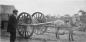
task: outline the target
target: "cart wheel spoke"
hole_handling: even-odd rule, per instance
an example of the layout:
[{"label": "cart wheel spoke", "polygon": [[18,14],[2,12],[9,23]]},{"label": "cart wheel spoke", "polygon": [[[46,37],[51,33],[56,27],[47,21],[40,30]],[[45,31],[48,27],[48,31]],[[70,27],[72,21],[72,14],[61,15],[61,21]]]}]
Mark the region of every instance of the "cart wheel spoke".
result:
[{"label": "cart wheel spoke", "polygon": [[[24,26],[18,26],[18,29],[19,35],[25,38],[30,38],[33,34],[33,28],[29,30],[28,27],[30,28],[32,27],[28,26],[22,25]],[[18,19],[18,24],[23,24],[23,23],[27,24],[31,24],[32,23],[32,19],[31,15],[25,12],[21,12],[23,13],[20,13],[17,19]],[[32,30],[32,31],[31,32],[31,30]],[[29,31],[30,31],[30,32],[29,33]]]},{"label": "cart wheel spoke", "polygon": [[[34,21],[32,22],[35,23],[42,23],[46,22],[46,17],[44,16],[45,15],[40,12],[36,12],[32,14],[32,17]],[[42,26],[38,27],[36,27],[35,32],[37,35],[43,34],[46,30],[46,28]]]}]

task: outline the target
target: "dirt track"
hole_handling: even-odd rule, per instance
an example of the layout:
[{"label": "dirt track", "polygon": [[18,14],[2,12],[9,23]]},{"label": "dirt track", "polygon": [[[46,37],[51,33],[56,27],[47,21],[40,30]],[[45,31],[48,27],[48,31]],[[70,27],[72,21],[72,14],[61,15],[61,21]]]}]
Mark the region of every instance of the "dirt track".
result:
[{"label": "dirt track", "polygon": [[[45,33],[44,35],[34,35],[32,36],[32,39],[24,39],[20,37],[17,37],[16,42],[69,42],[69,40],[68,40],[68,34],[65,34],[65,35],[60,35],[60,39],[56,39],[55,34],[52,34],[52,33]],[[75,34],[74,34],[74,41],[71,42],[86,42],[86,32],[79,32],[79,31],[76,31],[74,32]],[[2,34],[2,36],[0,36],[1,38],[0,40],[1,42],[9,42],[9,36],[6,36],[7,34],[5,33],[6,35],[4,35]],[[4,33],[4,32],[3,32]]]}]

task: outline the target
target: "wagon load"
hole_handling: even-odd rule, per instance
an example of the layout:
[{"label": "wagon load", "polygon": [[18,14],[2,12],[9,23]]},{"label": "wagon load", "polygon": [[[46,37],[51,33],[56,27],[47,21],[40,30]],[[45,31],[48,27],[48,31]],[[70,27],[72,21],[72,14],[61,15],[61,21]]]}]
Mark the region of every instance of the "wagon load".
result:
[{"label": "wagon load", "polygon": [[80,16],[80,18],[81,22],[86,24],[86,15],[82,16]]}]

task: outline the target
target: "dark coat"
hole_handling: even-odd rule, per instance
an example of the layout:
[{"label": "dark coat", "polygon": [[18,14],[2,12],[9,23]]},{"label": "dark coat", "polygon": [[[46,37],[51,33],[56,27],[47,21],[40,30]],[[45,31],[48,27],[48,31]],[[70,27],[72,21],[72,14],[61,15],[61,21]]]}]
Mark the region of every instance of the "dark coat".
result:
[{"label": "dark coat", "polygon": [[13,15],[12,14],[9,18],[7,30],[7,32],[16,32],[17,22],[17,20],[15,16]]}]

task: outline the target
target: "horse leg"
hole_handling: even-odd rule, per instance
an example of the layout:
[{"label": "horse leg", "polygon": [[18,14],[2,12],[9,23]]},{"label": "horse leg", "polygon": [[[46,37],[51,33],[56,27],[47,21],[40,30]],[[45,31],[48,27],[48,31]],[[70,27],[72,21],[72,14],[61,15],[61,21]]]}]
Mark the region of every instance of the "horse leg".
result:
[{"label": "horse leg", "polygon": [[56,39],[60,39],[59,34],[59,28],[56,28]]},{"label": "horse leg", "polygon": [[57,32],[56,34],[56,38],[59,39],[59,36]]},{"label": "horse leg", "polygon": [[74,41],[73,36],[73,31],[69,31],[69,41]]}]

